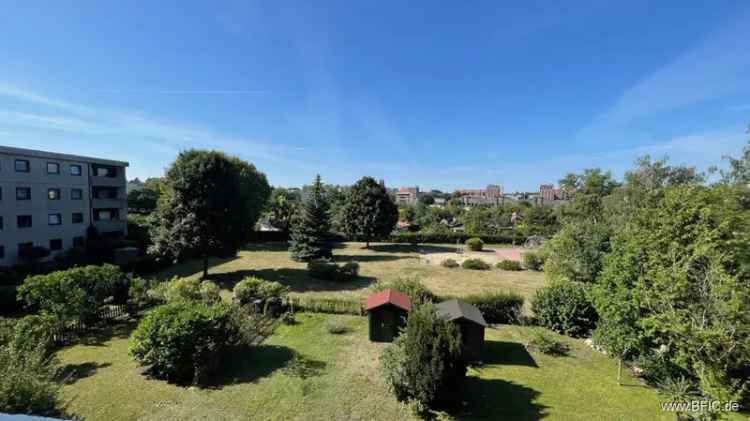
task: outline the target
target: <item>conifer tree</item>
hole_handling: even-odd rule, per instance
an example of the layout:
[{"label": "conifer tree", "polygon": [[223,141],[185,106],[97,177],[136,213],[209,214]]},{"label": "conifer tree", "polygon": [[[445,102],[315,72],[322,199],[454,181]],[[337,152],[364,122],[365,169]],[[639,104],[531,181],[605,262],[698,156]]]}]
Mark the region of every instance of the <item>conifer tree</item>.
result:
[{"label": "conifer tree", "polygon": [[330,228],[330,222],[328,212],[329,207],[323,191],[320,175],[317,175],[312,186],[312,190],[299,209],[292,224],[290,248],[291,257],[297,261],[307,261],[316,259],[332,257],[332,247],[328,239]]}]

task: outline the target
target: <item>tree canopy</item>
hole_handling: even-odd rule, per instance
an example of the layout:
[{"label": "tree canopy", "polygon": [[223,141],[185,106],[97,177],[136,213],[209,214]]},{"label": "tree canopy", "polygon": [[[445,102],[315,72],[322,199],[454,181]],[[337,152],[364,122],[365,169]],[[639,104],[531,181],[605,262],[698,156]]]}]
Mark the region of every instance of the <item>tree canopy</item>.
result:
[{"label": "tree canopy", "polygon": [[308,194],[295,216],[292,228],[290,246],[289,250],[293,259],[299,261],[308,261],[323,258],[330,258],[332,247],[329,241],[330,232],[329,206],[323,190],[323,186],[319,174],[314,181],[312,190]]},{"label": "tree canopy", "polygon": [[391,233],[398,219],[398,210],[384,186],[370,177],[363,177],[352,186],[348,195],[348,200],[343,209],[343,228],[345,233],[352,238],[365,242],[368,248],[371,241],[385,237]]}]

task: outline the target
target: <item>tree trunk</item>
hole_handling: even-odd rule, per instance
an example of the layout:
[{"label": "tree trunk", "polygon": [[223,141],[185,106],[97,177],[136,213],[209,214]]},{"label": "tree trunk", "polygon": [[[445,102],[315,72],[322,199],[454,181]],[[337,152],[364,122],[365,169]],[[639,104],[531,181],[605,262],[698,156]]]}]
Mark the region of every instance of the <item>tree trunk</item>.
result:
[{"label": "tree trunk", "polygon": [[622,385],[621,381],[622,377],[622,358],[618,359],[618,372],[617,381],[618,385]]},{"label": "tree trunk", "polygon": [[366,244],[365,249],[369,249],[370,241],[368,240],[370,239],[366,240]]},{"label": "tree trunk", "polygon": [[204,254],[203,259],[203,279],[207,278],[208,276],[208,259],[207,255]]}]

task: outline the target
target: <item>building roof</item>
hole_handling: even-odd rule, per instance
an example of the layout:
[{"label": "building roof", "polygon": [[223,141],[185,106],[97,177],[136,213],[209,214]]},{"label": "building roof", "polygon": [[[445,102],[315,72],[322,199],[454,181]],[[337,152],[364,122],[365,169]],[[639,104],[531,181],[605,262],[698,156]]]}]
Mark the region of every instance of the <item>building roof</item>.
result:
[{"label": "building roof", "polygon": [[452,299],[440,303],[436,305],[437,310],[440,315],[451,321],[459,319],[467,320],[486,327],[487,324],[479,309],[475,306],[458,299]]},{"label": "building roof", "polygon": [[0,154],[4,154],[27,157],[62,160],[69,161],[77,161],[98,164],[115,166],[128,167],[129,163],[127,162],[90,157],[51,152],[3,146],[0,146]]},{"label": "building roof", "polygon": [[408,295],[393,289],[389,288],[371,295],[367,299],[365,310],[368,311],[386,304],[390,304],[403,309],[407,311],[411,311],[411,303]]}]

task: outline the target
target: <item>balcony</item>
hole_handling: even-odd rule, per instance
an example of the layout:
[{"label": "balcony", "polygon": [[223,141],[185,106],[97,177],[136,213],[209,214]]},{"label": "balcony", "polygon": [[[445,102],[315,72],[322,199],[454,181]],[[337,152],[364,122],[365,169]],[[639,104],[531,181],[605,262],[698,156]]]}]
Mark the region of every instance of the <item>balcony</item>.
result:
[{"label": "balcony", "polygon": [[126,220],[100,220],[98,221],[93,221],[93,225],[99,232],[101,234],[113,232],[120,231],[124,234],[126,233],[127,225]]},{"label": "balcony", "polygon": [[125,209],[127,206],[127,200],[123,198],[93,198],[91,201],[91,208],[110,208]]},{"label": "balcony", "polygon": [[116,177],[98,176],[90,176],[90,184],[93,186],[101,186],[122,187],[126,185],[125,178],[120,176]]}]

